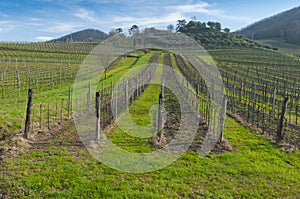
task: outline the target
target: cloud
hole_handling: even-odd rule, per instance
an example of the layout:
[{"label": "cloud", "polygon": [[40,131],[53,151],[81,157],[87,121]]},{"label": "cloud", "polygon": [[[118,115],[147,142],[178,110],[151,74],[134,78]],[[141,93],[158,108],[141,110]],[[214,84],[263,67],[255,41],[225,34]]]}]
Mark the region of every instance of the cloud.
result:
[{"label": "cloud", "polygon": [[39,22],[44,21],[40,18],[31,17],[27,20],[34,22]]},{"label": "cloud", "polygon": [[256,21],[259,19],[252,17],[238,16],[226,15],[225,13],[216,17],[219,17],[225,19],[227,19],[233,21],[247,23],[253,23],[251,22]]},{"label": "cloud", "polygon": [[48,41],[54,39],[54,37],[44,36],[39,36],[35,38],[36,40],[41,41]]},{"label": "cloud", "polygon": [[40,30],[40,31],[54,33],[60,33],[69,32],[73,31],[78,28],[81,28],[82,26],[81,24],[63,23],[56,23],[54,26],[50,27],[49,27],[45,29]]},{"label": "cloud", "polygon": [[248,23],[254,20],[256,20],[252,17],[234,16],[226,14],[224,10],[220,9],[215,9],[215,4],[210,4],[206,2],[202,2],[195,4],[181,5],[173,6],[169,6],[168,8],[180,13],[183,15],[188,13],[192,13],[205,14],[205,15],[217,17],[223,19],[227,19],[229,20],[243,22]]},{"label": "cloud", "polygon": [[[180,5],[172,6],[167,6],[163,9],[161,9],[163,13],[164,11],[162,10],[166,10],[166,14],[159,16],[147,17],[117,16],[112,18],[112,22],[117,23],[121,23],[121,26],[125,27],[129,27],[133,24],[141,25],[145,27],[150,26],[160,25],[164,25],[172,23],[176,23],[176,21],[180,19],[184,19],[188,18],[191,13],[196,13],[221,18],[225,18],[233,20],[245,20],[233,16],[229,16],[225,15],[223,10],[214,8],[216,4],[211,4],[204,2],[199,2],[201,3],[191,4]],[[149,14],[154,13],[151,11],[149,11]],[[146,12],[143,12],[144,16]]]},{"label": "cloud", "polygon": [[8,32],[14,29],[15,27],[16,26],[12,24],[16,23],[12,21],[0,21],[0,31],[1,33],[6,32]]},{"label": "cloud", "polygon": [[214,4],[209,4],[205,2],[201,2],[196,4],[185,5],[169,6],[169,9],[173,9],[173,10],[178,12],[181,13],[197,13],[209,15],[219,15],[223,13],[223,11],[219,9],[210,9],[210,7],[214,7]]},{"label": "cloud", "polygon": [[94,12],[93,11],[82,8],[79,8],[78,12],[73,15],[83,20],[89,21],[92,22],[96,22],[99,20],[94,17],[93,16]]},{"label": "cloud", "polygon": [[6,17],[4,18],[9,17],[7,14],[1,13],[0,13],[0,17]]},{"label": "cloud", "polygon": [[172,13],[167,15],[159,17],[143,17],[145,18],[139,17],[114,17],[112,20],[112,21],[117,23],[122,22],[124,26],[129,26],[135,24],[140,24],[144,26],[151,26],[164,23],[173,23],[180,19],[185,17],[179,13]]}]

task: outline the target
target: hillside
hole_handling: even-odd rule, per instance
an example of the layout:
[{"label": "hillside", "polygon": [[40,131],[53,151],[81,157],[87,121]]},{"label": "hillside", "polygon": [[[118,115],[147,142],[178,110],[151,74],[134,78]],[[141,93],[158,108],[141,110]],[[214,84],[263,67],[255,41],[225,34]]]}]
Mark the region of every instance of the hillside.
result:
[{"label": "hillside", "polygon": [[256,40],[269,39],[267,40],[273,39],[279,40],[278,39],[285,41],[287,43],[297,44],[300,45],[300,6],[292,9],[262,20],[248,26],[244,28],[237,32],[237,34],[243,35],[249,38]]},{"label": "hillside", "polygon": [[[207,23],[198,21],[192,20],[188,22],[184,20],[178,20],[178,23],[176,27],[176,31],[182,33],[186,34],[194,39],[201,44],[204,48],[209,49],[214,49],[219,48],[217,49],[232,48],[260,48],[269,49],[273,48],[269,45],[260,43],[250,39],[244,38],[243,36],[235,34],[234,32],[230,32],[230,29],[226,28],[223,28],[221,22],[216,22],[208,21]],[[273,50],[278,50],[274,46]]]},{"label": "hillside", "polygon": [[94,41],[93,42],[97,41],[101,41],[107,38],[108,36],[107,34],[99,30],[95,29],[87,29],[73,33],[70,34],[62,37],[58,39],[53,40],[50,42],[66,42],[70,41],[77,42]]}]

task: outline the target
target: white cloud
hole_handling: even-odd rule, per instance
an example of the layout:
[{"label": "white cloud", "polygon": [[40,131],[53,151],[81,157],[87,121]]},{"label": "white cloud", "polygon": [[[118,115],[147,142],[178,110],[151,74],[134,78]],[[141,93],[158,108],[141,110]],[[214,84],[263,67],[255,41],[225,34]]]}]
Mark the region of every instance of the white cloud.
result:
[{"label": "white cloud", "polygon": [[54,37],[44,36],[39,36],[35,38],[36,40],[41,41],[48,41],[54,39]]},{"label": "white cloud", "polygon": [[173,9],[173,10],[178,12],[181,13],[197,13],[209,15],[219,15],[223,13],[223,11],[219,9],[210,9],[210,7],[214,7],[214,4],[209,4],[205,2],[201,2],[196,4],[185,5],[169,6],[169,9]]},{"label": "white cloud", "polygon": [[148,26],[165,23],[173,23],[180,19],[185,17],[179,13],[176,12],[176,13],[169,14],[161,17],[144,17],[146,18],[138,17],[115,17],[111,20],[114,22],[121,22],[124,24],[122,25],[127,25],[140,24],[144,26]]},{"label": "white cloud", "polygon": [[114,17],[112,20],[113,24],[118,24],[118,26],[123,28],[124,29],[128,29],[134,24],[138,25],[140,28],[159,27],[167,26],[169,24],[174,24],[176,23],[178,19],[182,19],[186,18],[185,16],[178,12],[173,12],[175,13],[168,14],[164,16],[156,17]]},{"label": "white cloud", "polygon": [[151,17],[146,17],[118,16],[112,18],[112,22],[117,23],[124,27],[129,27],[134,24],[140,25],[144,27],[149,27],[157,25],[164,25],[172,23],[173,25],[177,20],[181,19],[185,19],[189,18],[191,13],[200,14],[217,17],[217,18],[233,20],[234,21],[249,21],[254,20],[247,17],[238,17],[226,15],[224,11],[220,9],[215,8],[215,4],[210,4],[205,2],[201,2],[196,4],[187,4],[183,5],[169,6],[165,7],[165,10],[167,10],[166,14],[158,17],[155,16]]},{"label": "white cloud", "polygon": [[195,4],[181,5],[173,6],[169,6],[168,8],[180,13],[183,15],[185,14],[192,13],[205,14],[205,15],[217,17],[221,19],[226,19],[234,21],[243,22],[248,23],[253,21],[256,20],[256,19],[252,17],[234,16],[226,14],[224,10],[219,9],[215,9],[215,4],[210,4],[206,2],[202,2]]},{"label": "white cloud", "polygon": [[62,33],[74,31],[76,29],[82,27],[82,25],[80,24],[64,23],[58,23],[53,26],[39,31],[54,33]]},{"label": "white cloud", "polygon": [[94,12],[90,10],[87,10],[83,8],[79,8],[78,12],[73,15],[83,20],[89,21],[92,22],[96,22],[99,20],[94,17],[93,16]]},{"label": "white cloud", "polygon": [[223,14],[219,16],[216,16],[221,18],[230,20],[238,22],[249,23],[253,23],[251,22],[255,21],[259,20],[253,17],[236,16],[229,15]]},{"label": "white cloud", "polygon": [[14,29],[15,27],[14,22],[12,21],[0,21],[0,32],[8,32]]},{"label": "white cloud", "polygon": [[43,20],[39,18],[38,18],[33,17],[29,18],[29,21],[35,22],[39,22],[43,21]]}]

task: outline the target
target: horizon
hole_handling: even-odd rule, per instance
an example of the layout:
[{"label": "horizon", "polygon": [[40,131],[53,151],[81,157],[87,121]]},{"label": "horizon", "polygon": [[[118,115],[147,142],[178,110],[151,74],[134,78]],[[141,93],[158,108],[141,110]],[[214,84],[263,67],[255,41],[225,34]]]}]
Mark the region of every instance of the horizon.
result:
[{"label": "horizon", "polygon": [[287,2],[280,0],[272,4],[268,1],[258,1],[246,2],[239,0],[235,0],[225,3],[220,0],[212,0],[198,1],[192,0],[182,3],[177,0],[171,0],[166,2],[154,1],[149,2],[144,0],[137,2],[133,1],[81,0],[68,1],[56,0],[36,0],[23,2],[16,0],[9,1],[5,0],[0,3],[0,41],[5,42],[35,42],[56,39],[69,34],[86,29],[96,29],[106,33],[115,28],[121,28],[127,33],[128,29],[134,24],[138,25],[141,29],[152,27],[159,29],[166,29],[167,25],[172,24],[176,26],[177,20],[185,19],[188,21],[194,18],[202,22],[213,21],[217,21],[221,23],[223,28],[230,28],[232,32],[238,30],[263,19],[299,6],[297,1],[293,0]]}]

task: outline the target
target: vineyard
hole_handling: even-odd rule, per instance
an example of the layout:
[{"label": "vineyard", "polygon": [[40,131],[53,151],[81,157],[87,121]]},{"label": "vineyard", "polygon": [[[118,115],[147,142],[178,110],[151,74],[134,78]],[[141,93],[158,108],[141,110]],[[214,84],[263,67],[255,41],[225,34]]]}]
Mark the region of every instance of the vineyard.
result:
[{"label": "vineyard", "polygon": [[[133,49],[112,62],[96,83],[97,91],[91,89],[93,82],[87,79],[81,86],[84,91],[83,98],[76,97],[73,86],[75,78],[84,77],[89,74],[80,73],[81,63],[99,43],[0,43],[0,144],[1,173],[0,182],[0,198],[20,197],[73,197],[81,193],[87,197],[121,197],[155,197],[189,198],[231,196],[228,190],[234,190],[236,197],[293,197],[299,192],[300,110],[300,93],[299,58],[276,51],[254,48],[241,48],[209,50],[223,78],[226,97],[220,99],[223,108],[218,107],[214,101],[223,91],[214,81],[208,86],[206,76],[201,76],[189,61],[180,55],[167,50],[155,49]],[[168,146],[176,136],[174,132],[178,132],[181,138],[174,145],[188,145],[187,151],[177,161],[164,169],[143,175],[117,171],[109,168],[93,159],[83,146],[92,139],[98,141],[103,133],[118,147],[136,153],[148,153]],[[86,113],[79,112],[77,107],[85,107],[85,111],[93,114],[92,130],[78,137],[74,123]],[[131,132],[129,136],[118,127],[118,122],[128,121],[128,114],[138,126],[150,128],[150,134],[139,137],[140,129],[124,124]],[[28,142],[23,138],[29,88],[33,90]],[[185,118],[195,131],[195,135],[179,131],[181,118]],[[207,187],[209,174],[215,176],[213,182],[215,186]],[[205,153],[212,150],[208,156],[198,159],[198,153]],[[264,149],[256,154],[251,153],[258,148]],[[272,192],[262,191],[266,185]],[[132,76],[126,76],[129,71],[135,71]],[[209,93],[211,87],[215,89],[216,93]],[[203,59],[202,64],[212,64]],[[196,139],[189,143],[190,136]],[[141,163],[144,170],[148,165]],[[208,143],[218,143],[211,147]],[[275,182],[275,177],[282,180]],[[274,183],[269,185],[264,180]],[[198,182],[202,184],[199,191]],[[121,156],[118,161],[123,161]]]},{"label": "vineyard", "polygon": [[[258,132],[272,137],[279,142],[283,141],[298,147],[300,143],[299,114],[299,102],[300,98],[299,91],[299,58],[285,56],[277,52],[271,52],[259,50],[241,50],[237,51],[231,50],[227,50],[222,52],[215,51],[211,52],[215,59],[222,74],[225,85],[227,89],[228,99],[228,110],[234,114],[242,118],[256,128]],[[282,121],[282,133],[279,125]]]}]

